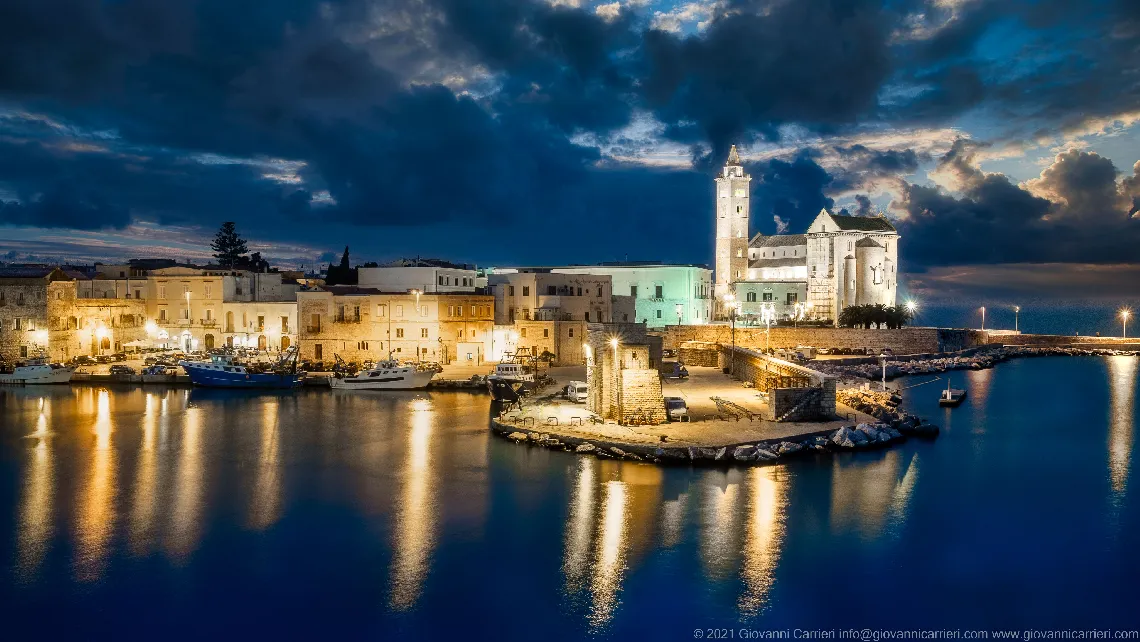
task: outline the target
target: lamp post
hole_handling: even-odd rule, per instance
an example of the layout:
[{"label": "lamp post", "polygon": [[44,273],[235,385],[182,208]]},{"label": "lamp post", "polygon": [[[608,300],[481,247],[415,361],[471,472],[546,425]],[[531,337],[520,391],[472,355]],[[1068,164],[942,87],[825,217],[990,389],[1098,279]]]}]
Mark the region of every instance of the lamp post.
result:
[{"label": "lamp post", "polygon": [[1125,308],[1125,309],[1120,310],[1119,315],[1122,321],[1122,338],[1125,339],[1127,338],[1126,329],[1128,320],[1131,314],[1129,309]]},{"label": "lamp post", "polygon": [[775,304],[767,303],[761,306],[761,320],[766,326],[766,355],[770,350],[770,328],[775,316]]},{"label": "lamp post", "polygon": [[1015,332],[1019,332],[1019,318],[1020,306],[1014,306],[1015,316]]},{"label": "lamp post", "polygon": [[616,398],[617,400],[617,419],[620,423],[623,417],[622,406],[623,399],[621,393],[622,389],[618,355],[619,340],[615,337],[610,339],[610,344],[613,348],[614,360],[612,368],[614,373]]},{"label": "lamp post", "polygon": [[[421,316],[420,303],[420,297],[423,292],[419,289],[413,289],[409,291],[415,298],[416,303],[415,308],[416,317]],[[417,340],[416,345],[416,360],[418,364],[420,361],[421,348]]]},{"label": "lamp post", "polygon": [[734,372],[735,348],[735,326],[736,312],[735,295],[731,293],[724,294],[725,305],[729,312],[731,334],[732,350],[730,358],[730,374]]},{"label": "lamp post", "polygon": [[983,305],[980,309],[981,313],[981,330],[985,331],[984,330],[985,312],[985,308]]}]

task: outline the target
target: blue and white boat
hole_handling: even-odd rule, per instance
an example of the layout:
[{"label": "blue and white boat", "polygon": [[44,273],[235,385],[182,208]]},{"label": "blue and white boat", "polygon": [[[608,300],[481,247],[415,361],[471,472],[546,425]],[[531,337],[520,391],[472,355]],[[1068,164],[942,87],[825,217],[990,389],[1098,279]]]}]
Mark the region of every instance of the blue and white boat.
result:
[{"label": "blue and white boat", "polygon": [[301,385],[305,374],[296,370],[297,352],[291,347],[275,364],[248,364],[235,361],[231,354],[216,354],[211,356],[209,361],[180,361],[179,364],[189,376],[193,385],[198,386],[221,388],[253,388],[290,389]]}]

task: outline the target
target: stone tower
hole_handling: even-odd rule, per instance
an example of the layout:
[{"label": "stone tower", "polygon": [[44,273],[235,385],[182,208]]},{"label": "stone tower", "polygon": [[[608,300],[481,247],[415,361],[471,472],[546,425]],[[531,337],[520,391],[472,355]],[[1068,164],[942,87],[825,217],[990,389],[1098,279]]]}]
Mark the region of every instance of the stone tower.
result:
[{"label": "stone tower", "polygon": [[747,279],[751,177],[744,172],[735,144],[733,145],[720,177],[716,178],[716,229],[715,252],[715,293],[719,304],[724,295],[731,291],[731,283]]}]

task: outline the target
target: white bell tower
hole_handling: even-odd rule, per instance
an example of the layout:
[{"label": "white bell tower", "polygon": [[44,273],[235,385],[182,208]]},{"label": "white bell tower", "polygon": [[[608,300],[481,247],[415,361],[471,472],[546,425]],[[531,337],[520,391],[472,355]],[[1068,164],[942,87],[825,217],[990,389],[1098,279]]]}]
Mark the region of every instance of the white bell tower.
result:
[{"label": "white bell tower", "polygon": [[731,283],[747,279],[750,203],[750,176],[744,172],[736,147],[733,144],[721,175],[716,180],[715,292],[719,304],[726,293],[731,292]]}]

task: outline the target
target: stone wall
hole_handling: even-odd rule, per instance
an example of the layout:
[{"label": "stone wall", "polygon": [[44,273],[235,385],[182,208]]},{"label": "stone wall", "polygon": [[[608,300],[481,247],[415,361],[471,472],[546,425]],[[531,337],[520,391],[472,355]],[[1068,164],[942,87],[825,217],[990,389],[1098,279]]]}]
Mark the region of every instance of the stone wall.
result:
[{"label": "stone wall", "polygon": [[637,416],[643,420],[654,424],[663,423],[667,420],[659,374],[656,369],[627,369],[621,371],[622,379],[622,399],[621,412],[623,421],[629,421],[632,417]]},{"label": "stone wall", "polygon": [[740,380],[750,382],[757,388],[769,392],[769,402],[765,419],[772,421],[795,421],[830,420],[836,415],[836,378],[787,361],[768,356],[753,350],[737,347],[734,354],[730,348],[724,348],[724,359],[731,369],[732,376]]},{"label": "stone wall", "polygon": [[1051,347],[1061,347],[1072,346],[1084,348],[1135,349],[1140,345],[1140,338],[1130,337],[1126,339],[1117,337],[1022,334],[1016,334],[986,331],[987,342],[1009,345]]},{"label": "stone wall", "polygon": [[[985,332],[970,330],[927,328],[910,328],[877,330],[840,328],[803,328],[772,326],[770,341],[765,327],[736,327],[735,342],[737,346],[759,350],[808,346],[821,348],[870,349],[876,352],[888,347],[897,354],[909,354],[954,351],[980,345],[989,341]],[[677,349],[687,341],[710,342],[731,346],[734,333],[729,325],[696,325],[668,326],[661,331],[666,349]]]},{"label": "stone wall", "polygon": [[706,367],[720,367],[720,352],[719,345],[715,343],[692,341],[681,343],[676,350],[678,360],[687,366]]},{"label": "stone wall", "polygon": [[[644,324],[592,323],[587,326],[586,349],[588,400],[588,409],[607,419],[626,421],[638,414],[651,422],[660,423],[666,419],[659,375],[652,363],[651,350]],[[615,338],[617,342],[616,348],[612,342]]]},{"label": "stone wall", "polygon": [[38,350],[46,348],[44,337],[48,328],[47,299],[48,282],[43,279],[0,279],[0,359],[11,363],[28,356],[33,356]]}]

